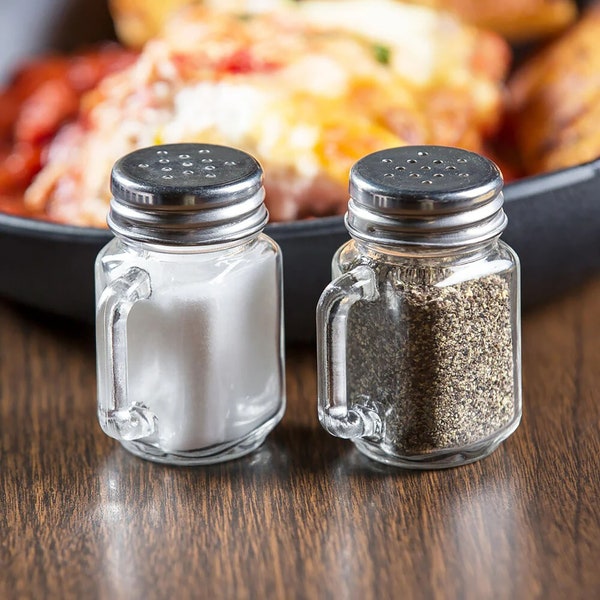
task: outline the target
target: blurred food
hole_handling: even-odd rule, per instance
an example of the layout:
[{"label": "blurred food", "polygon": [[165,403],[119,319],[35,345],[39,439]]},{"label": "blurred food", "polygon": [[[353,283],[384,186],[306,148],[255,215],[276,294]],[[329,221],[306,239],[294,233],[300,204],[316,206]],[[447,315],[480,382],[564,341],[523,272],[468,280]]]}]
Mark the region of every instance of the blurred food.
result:
[{"label": "blurred food", "polygon": [[184,7],[194,5],[203,5],[209,8],[225,12],[252,13],[278,8],[292,2],[292,0],[108,0],[116,31],[119,38],[124,44],[136,48],[141,48],[146,42],[160,33],[167,20],[178,10]]},{"label": "blurred food", "polygon": [[347,200],[347,179],[350,166],[366,153],[395,145],[437,143],[481,151],[487,138],[495,132],[501,114],[502,86],[509,60],[508,45],[498,36],[466,26],[448,14],[383,0],[355,0],[340,4],[321,2],[302,8],[291,4],[279,10],[254,15],[226,13],[197,6],[175,14],[160,37],[147,44],[133,66],[105,79],[84,98],[78,121],[62,129],[50,145],[45,166],[26,192],[27,209],[53,220],[85,225],[104,226],[109,199],[108,180],[112,162],[133,149],[158,143],[198,141],[236,146],[256,155],[266,170],[267,204],[274,221],[343,213]]},{"label": "blurred food", "polygon": [[199,141],[237,146],[257,156],[266,170],[267,203],[273,220],[283,221],[343,213],[346,207],[348,170],[355,160],[370,152],[395,145],[432,143],[459,146],[485,154],[500,164],[506,179],[570,166],[600,157],[600,141],[595,125],[600,113],[600,2],[587,12],[582,20],[517,69],[504,89],[511,51],[499,35],[469,25],[437,7],[449,9],[476,23],[487,23],[513,37],[529,37],[562,28],[575,14],[571,0],[536,0],[500,2],[465,0],[410,0],[410,4],[383,0],[110,0],[118,31],[125,42],[138,47],[152,34],[152,38],[139,54],[113,44],[69,57],[49,56],[24,64],[0,96],[0,211],[74,224],[104,227],[109,198],[107,183],[113,161],[135,148],[160,143]]},{"label": "blurred food", "polygon": [[132,47],[141,48],[145,42],[159,33],[168,17],[171,14],[181,7],[191,4],[193,0],[108,0],[116,32],[120,41]]},{"label": "blurred food", "polygon": [[577,6],[573,0],[406,0],[421,5],[453,12],[470,23],[486,29],[494,30],[512,41],[527,41],[544,37],[558,33],[574,22],[577,16]]},{"label": "blurred food", "polygon": [[28,62],[19,69],[8,86],[0,95],[0,209],[5,212],[23,213],[22,196],[34,175],[40,170],[46,147],[63,124],[76,117],[80,108],[80,99],[83,94],[96,86],[103,77],[129,66],[135,59],[135,54],[114,44],[107,44],[96,49],[70,56],[49,56]]},{"label": "blurred food", "polygon": [[[427,7],[432,9],[450,11],[462,19],[479,27],[495,31],[512,41],[527,41],[556,34],[575,21],[577,14],[577,8],[575,0],[403,0],[408,3]],[[110,0],[111,10],[119,37],[125,44],[138,48],[161,31],[162,27],[171,14],[185,6],[202,4],[211,8],[227,11],[248,12],[256,12],[288,5],[293,0]],[[312,0],[301,0],[310,4]]]},{"label": "blurred food", "polygon": [[522,66],[511,79],[509,87],[513,134],[520,153],[521,161],[527,172],[535,173],[559,169],[595,159],[600,155],[600,77],[600,3],[596,3],[586,12],[581,20],[563,36],[558,39]]}]

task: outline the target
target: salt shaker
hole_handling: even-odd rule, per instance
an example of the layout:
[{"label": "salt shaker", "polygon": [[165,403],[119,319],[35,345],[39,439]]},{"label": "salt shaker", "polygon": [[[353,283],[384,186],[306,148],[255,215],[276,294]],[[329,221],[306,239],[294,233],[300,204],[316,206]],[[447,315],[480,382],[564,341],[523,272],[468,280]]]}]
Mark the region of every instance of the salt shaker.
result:
[{"label": "salt shaker", "polygon": [[473,462],[488,455],[517,428],[521,417],[520,311],[519,260],[514,251],[499,238],[505,227],[501,173],[490,160],[462,149],[434,146],[394,148],[370,154],[354,164],[350,177],[350,197],[345,223],[352,239],[340,248],[333,258],[333,281],[324,291],[317,310],[319,397],[319,418],[325,429],[335,436],[350,439],[362,453],[375,460],[400,467],[422,469],[450,467]]},{"label": "salt shaker", "polygon": [[149,460],[182,465],[208,464],[236,458],[257,448],[282,417],[285,407],[283,351],[281,252],[275,242],[261,232],[269,217],[263,201],[262,169],[255,159],[240,150],[209,144],[173,144],[140,149],[120,159],[113,168],[111,180],[112,195],[108,223],[116,237],[99,253],[96,263],[98,414],[102,429],[132,453]]}]

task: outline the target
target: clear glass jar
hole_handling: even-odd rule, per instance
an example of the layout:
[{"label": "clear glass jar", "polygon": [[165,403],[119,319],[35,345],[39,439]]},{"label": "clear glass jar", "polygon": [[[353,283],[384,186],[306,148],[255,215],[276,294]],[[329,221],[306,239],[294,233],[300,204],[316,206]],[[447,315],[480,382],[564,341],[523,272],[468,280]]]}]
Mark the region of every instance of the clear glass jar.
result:
[{"label": "clear glass jar", "polygon": [[[498,238],[507,223],[502,210],[501,177],[486,159],[453,148],[419,147],[388,150],[366,157],[368,180],[361,180],[361,161],[354,170],[347,224],[353,239],[340,248],[333,259],[333,281],[323,293],[318,308],[319,419],[326,430],[336,436],[351,439],[362,453],[378,461],[407,468],[441,468],[468,463],[487,456],[518,427],[521,416],[519,261],[514,251]],[[447,180],[435,186],[405,180],[412,173],[422,173],[422,166],[432,182],[432,171],[445,173]],[[469,165],[469,182],[455,179],[458,174],[447,175],[446,167]],[[390,167],[405,167],[391,184]],[[418,186],[427,185],[426,195]]]},{"label": "clear glass jar", "polygon": [[[98,415],[102,429],[132,453],[154,461],[186,465],[214,463],[239,457],[257,448],[282,417],[285,407],[282,307],[282,258],[277,244],[261,232],[266,220],[260,169],[254,159],[231,149],[206,145],[186,144],[144,149],[126,157],[113,170],[113,203],[108,221],[117,236],[100,253],[96,262],[98,389]],[[215,170],[203,171],[205,165],[217,167],[216,177],[206,181],[181,177],[180,169],[213,175]],[[150,205],[147,198],[128,197],[121,189],[137,189],[149,179],[147,192],[157,204]],[[155,166],[161,170],[168,163],[172,179],[161,181],[162,191],[149,174]],[[137,185],[133,185],[131,171],[139,168]],[[245,169],[231,171],[229,167],[245,164]],[[155,216],[148,228],[148,214]]]}]

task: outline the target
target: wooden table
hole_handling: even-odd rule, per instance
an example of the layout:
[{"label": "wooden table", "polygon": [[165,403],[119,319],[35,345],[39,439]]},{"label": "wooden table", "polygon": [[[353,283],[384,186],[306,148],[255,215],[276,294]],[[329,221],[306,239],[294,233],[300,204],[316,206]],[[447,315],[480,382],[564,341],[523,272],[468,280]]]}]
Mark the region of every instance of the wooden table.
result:
[{"label": "wooden table", "polygon": [[95,363],[92,331],[0,304],[0,599],[145,598],[315,598],[587,599],[600,598],[600,280],[524,317],[524,420],[518,432],[485,461],[452,470],[419,473],[396,471],[361,458],[350,443],[329,437],[316,422],[315,358],[311,347],[288,350],[288,411],[284,420],[258,452],[244,459],[211,468],[170,468],[138,460],[102,434],[95,418]]}]

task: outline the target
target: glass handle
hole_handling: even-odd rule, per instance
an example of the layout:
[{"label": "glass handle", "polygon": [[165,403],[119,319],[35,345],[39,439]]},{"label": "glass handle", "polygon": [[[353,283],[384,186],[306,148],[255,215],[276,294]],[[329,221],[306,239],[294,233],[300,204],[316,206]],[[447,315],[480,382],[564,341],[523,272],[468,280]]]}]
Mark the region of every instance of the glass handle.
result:
[{"label": "glass handle", "polygon": [[359,266],[335,280],[324,290],[317,308],[317,346],[319,419],[324,428],[333,435],[341,438],[352,439],[367,437],[376,437],[381,431],[381,420],[378,414],[371,408],[364,407],[356,404],[349,408],[347,398],[346,366],[347,346],[347,321],[350,308],[359,300],[373,301],[378,297],[377,285],[374,271],[366,266]]},{"label": "glass handle", "polygon": [[98,343],[98,352],[103,364],[102,372],[99,376],[98,414],[102,428],[108,435],[119,440],[134,440],[144,438],[152,434],[155,429],[155,416],[143,405],[130,405],[128,401],[127,328],[127,319],[131,309],[136,302],[149,298],[152,292],[149,273],[135,266],[120,277],[111,282],[102,292],[97,306],[97,330],[104,333],[105,339],[103,344]]}]

